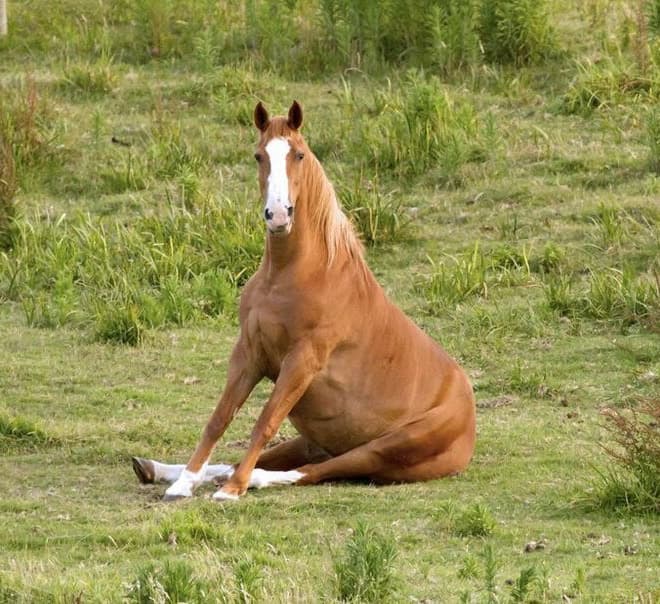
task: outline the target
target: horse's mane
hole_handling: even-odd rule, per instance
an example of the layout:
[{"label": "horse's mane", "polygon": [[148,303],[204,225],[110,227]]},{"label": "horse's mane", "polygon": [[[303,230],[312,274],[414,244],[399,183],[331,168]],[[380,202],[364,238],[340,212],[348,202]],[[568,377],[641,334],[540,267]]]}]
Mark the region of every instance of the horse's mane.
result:
[{"label": "horse's mane", "polygon": [[310,219],[313,226],[322,236],[326,247],[328,265],[332,264],[337,255],[342,252],[360,263],[364,263],[363,246],[355,231],[352,223],[344,213],[337,199],[333,185],[327,177],[318,159],[313,154],[306,175],[307,193],[311,202],[308,210]]}]

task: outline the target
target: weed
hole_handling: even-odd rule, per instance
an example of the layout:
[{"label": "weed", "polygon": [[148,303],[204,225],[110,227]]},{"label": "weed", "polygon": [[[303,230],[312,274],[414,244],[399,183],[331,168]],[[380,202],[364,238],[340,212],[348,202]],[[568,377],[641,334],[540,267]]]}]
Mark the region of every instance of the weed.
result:
[{"label": "weed", "polygon": [[523,568],[514,583],[511,592],[511,603],[521,603],[526,601],[535,584],[537,583],[539,578],[535,567],[533,566]]},{"label": "weed", "polygon": [[16,215],[16,205],[14,199],[18,186],[17,183],[15,163],[12,148],[9,142],[5,138],[2,132],[0,132],[0,250],[7,249],[11,246],[12,239],[13,221]]},{"label": "weed", "polygon": [[21,417],[9,417],[5,415],[0,415],[0,443],[2,443],[8,448],[26,449],[41,447],[47,445],[52,444],[56,441],[41,428],[28,420]]},{"label": "weed", "polygon": [[112,57],[103,56],[95,62],[77,63],[70,64],[65,67],[63,78],[59,87],[66,92],[70,92],[73,99],[81,99],[81,94],[88,97],[97,98],[113,91],[117,87],[118,79],[113,63]]},{"label": "weed", "polygon": [[561,246],[551,241],[545,244],[543,251],[540,257],[530,259],[530,266],[531,270],[544,274],[555,273],[560,270],[563,263],[566,257],[566,250]]},{"label": "weed", "polygon": [[457,516],[453,522],[453,530],[456,535],[463,537],[483,537],[490,536],[494,531],[496,524],[495,520],[490,512],[486,507],[479,504],[474,504]]},{"label": "weed", "polygon": [[237,593],[237,599],[240,604],[247,604],[257,600],[261,590],[262,576],[260,567],[254,560],[247,558],[242,558],[235,562],[233,569],[234,571],[234,577]]},{"label": "weed", "polygon": [[617,509],[623,508],[631,511],[660,512],[660,405],[658,400],[647,400],[637,409],[622,411],[608,409],[603,412],[606,422],[605,427],[614,444],[602,444],[603,448],[615,466],[599,472],[599,483],[596,490],[598,499],[603,507]]},{"label": "weed", "polygon": [[656,108],[648,112],[646,123],[646,131],[647,145],[649,149],[649,164],[652,170],[660,174],[660,111]]},{"label": "weed", "polygon": [[544,291],[548,307],[563,316],[588,318],[600,320],[619,321],[623,327],[640,322],[651,317],[660,300],[660,284],[649,276],[636,276],[631,269],[603,268],[605,269],[590,269],[586,288],[576,292],[576,280],[574,276],[561,274],[548,276],[544,284]]},{"label": "weed", "polygon": [[428,304],[429,311],[437,314],[442,313],[446,306],[460,303],[469,297],[478,295],[484,297],[488,297],[487,270],[487,261],[477,242],[470,253],[458,258],[450,258],[451,264],[446,262],[436,263],[429,257],[432,268],[432,273],[422,287]]},{"label": "weed", "polygon": [[54,327],[70,323],[92,326],[95,339],[137,345],[143,340],[146,329],[169,324],[189,324],[206,317],[233,316],[238,287],[256,270],[262,251],[263,233],[257,217],[227,200],[217,204],[205,204],[201,212],[193,214],[175,208],[165,218],[143,217],[131,225],[116,223],[108,227],[96,223],[88,216],[79,216],[66,223],[64,219],[32,225],[23,222],[15,237],[15,248],[12,257],[4,257],[0,269],[8,286],[7,296],[20,300],[29,325],[41,327]]},{"label": "weed", "polygon": [[433,5],[429,14],[431,33],[427,48],[432,64],[443,72],[449,74],[480,62],[481,58],[481,48],[477,29],[478,17],[477,5],[472,2],[464,2],[460,0],[450,0]]},{"label": "weed", "polygon": [[[512,586],[507,599],[498,586],[498,573],[501,565],[491,544],[486,544],[481,552],[482,568],[479,568],[478,559],[470,555],[464,558],[462,568],[469,570],[461,572],[461,580],[472,581],[475,591],[482,596],[477,601],[489,604],[497,604],[503,602],[510,602],[511,604],[535,601],[545,597],[544,579],[535,566],[526,567],[521,570],[515,580],[506,582]],[[466,603],[475,602],[472,590],[468,589],[461,593],[461,601]]]},{"label": "weed", "polygon": [[141,568],[137,576],[128,587],[126,595],[127,600],[136,604],[153,604],[157,602],[188,602],[192,604],[205,602],[211,594],[210,586],[195,578],[192,567],[184,561],[166,561],[164,565],[159,568],[152,563]]},{"label": "weed", "polygon": [[537,62],[550,56],[556,49],[555,36],[547,15],[547,3],[533,0],[495,0],[481,3],[479,31],[486,57],[490,61],[500,63],[511,63],[517,65]]},{"label": "weed", "polygon": [[[2,169],[3,180],[13,172],[20,183],[23,173],[29,168],[42,165],[55,156],[56,133],[53,126],[50,106],[38,89],[34,79],[27,77],[17,86],[8,91],[4,90],[0,98],[0,140],[2,144],[2,154],[5,159],[11,149],[12,159],[3,161],[11,165],[11,173],[8,167]],[[10,179],[4,186],[10,190],[15,188]]]},{"label": "weed", "polygon": [[353,187],[340,189],[339,196],[342,203],[367,244],[373,245],[396,242],[405,239],[410,230],[410,218],[404,214],[404,209],[397,197],[398,193],[394,190],[387,193],[381,193],[379,183],[366,181],[361,177],[355,180]]},{"label": "weed", "polygon": [[610,107],[626,97],[642,102],[646,101],[653,102],[660,93],[660,73],[651,73],[647,75],[637,73],[636,67],[622,60],[616,60],[609,58],[598,63],[585,60],[579,61],[576,66],[577,73],[571,82],[563,98],[563,110],[567,113],[585,115],[596,109]]},{"label": "weed", "polygon": [[432,168],[436,171],[440,180],[453,185],[460,181],[460,168],[468,162],[483,161],[488,155],[495,135],[492,122],[481,123],[474,108],[469,104],[456,102],[443,90],[437,77],[426,78],[421,72],[409,71],[403,83],[401,92],[382,91],[375,97],[375,104],[384,108],[376,119],[366,122],[357,142],[358,147],[368,149],[370,163],[378,170],[392,171],[399,176],[413,176],[422,174]]},{"label": "weed", "polygon": [[344,553],[335,559],[334,565],[337,596],[342,601],[383,602],[394,596],[396,586],[396,582],[393,565],[396,558],[396,547],[392,539],[382,535],[372,528],[360,523],[356,527],[346,543]]},{"label": "weed", "polygon": [[607,249],[613,246],[619,246],[622,242],[625,236],[625,232],[622,219],[622,213],[620,209],[612,206],[607,206],[601,203],[598,209],[597,216],[592,219],[599,229],[603,248]]},{"label": "weed", "polygon": [[510,375],[508,385],[511,391],[528,396],[531,398],[542,398],[547,397],[552,393],[546,382],[546,375],[537,373],[520,363],[516,363],[513,368]]}]

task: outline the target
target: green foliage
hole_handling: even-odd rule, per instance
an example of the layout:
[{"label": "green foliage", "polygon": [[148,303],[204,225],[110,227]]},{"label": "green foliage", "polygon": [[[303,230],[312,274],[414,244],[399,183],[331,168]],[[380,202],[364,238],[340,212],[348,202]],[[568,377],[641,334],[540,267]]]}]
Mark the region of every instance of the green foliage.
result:
[{"label": "green foliage", "polygon": [[3,414],[0,417],[0,443],[7,448],[17,448],[22,449],[26,448],[41,447],[56,441],[41,428],[28,420],[21,417],[9,417]]},{"label": "green foliage", "polygon": [[577,72],[570,84],[563,98],[562,108],[566,113],[573,114],[586,115],[596,109],[604,109],[613,106],[627,98],[637,102],[654,102],[660,97],[660,70],[656,67],[647,73],[641,73],[635,64],[622,58],[614,59],[609,57],[597,62],[581,59],[576,64]]},{"label": "green foliage", "polygon": [[346,187],[338,189],[338,195],[344,208],[357,228],[363,240],[369,245],[380,245],[405,240],[409,232],[410,218],[406,215],[397,191],[382,192],[380,183],[368,181],[361,176],[355,180],[352,187]]},{"label": "green foliage", "polygon": [[660,173],[660,110],[655,108],[648,112],[646,120],[646,133],[647,145],[649,149],[649,163],[651,167],[656,173]]},{"label": "green foliage", "polygon": [[234,563],[234,575],[235,585],[237,592],[237,601],[241,604],[249,604],[250,602],[257,601],[261,592],[261,584],[263,579],[260,566],[252,558],[241,558]]},{"label": "green foliage", "polygon": [[[473,589],[464,590],[461,595],[461,601],[466,603],[477,602],[487,604],[496,604],[504,602],[515,604],[519,603],[545,601],[544,589],[541,575],[534,565],[522,568],[515,580],[507,581],[511,586],[509,594],[502,593],[498,584],[498,576],[502,563],[498,558],[492,545],[486,544],[479,557],[482,562],[480,569],[478,559],[473,556],[466,556],[463,561],[462,569],[459,574],[461,579],[472,583]],[[479,595],[475,600],[474,591]]]},{"label": "green foliage", "polygon": [[5,134],[0,131],[0,250],[6,249],[10,247],[12,239],[13,222],[16,215],[16,206],[14,198],[18,187],[17,183],[15,163],[13,154],[13,150],[10,144],[5,138]]},{"label": "green foliage", "polygon": [[555,35],[549,21],[547,3],[536,0],[486,0],[481,3],[479,32],[487,60],[492,62],[519,65],[538,62],[550,56],[556,49]]},{"label": "green foliage", "polygon": [[185,602],[196,604],[207,602],[212,593],[213,587],[196,578],[192,567],[184,561],[166,561],[160,568],[151,563],[141,568],[137,576],[129,585],[126,596],[127,601],[136,604],[153,604],[157,602],[170,602],[174,603]]},{"label": "green foliage", "polygon": [[598,209],[597,215],[592,219],[599,229],[601,238],[601,244],[604,250],[613,246],[617,246],[621,244],[625,236],[625,231],[622,218],[622,212],[618,208],[611,206],[607,206],[601,203]]},{"label": "green foliage", "polygon": [[463,537],[486,537],[492,534],[496,526],[496,522],[489,510],[480,504],[474,504],[455,517],[453,524],[453,530],[456,535]]},{"label": "green foliage", "polygon": [[346,602],[385,602],[394,596],[396,587],[394,564],[397,554],[395,543],[392,539],[379,533],[376,529],[359,522],[346,543],[344,552],[335,558],[334,567],[336,579],[336,592],[339,599]]},{"label": "green foliage", "polygon": [[421,286],[427,300],[429,311],[437,314],[442,313],[446,306],[460,303],[469,297],[478,295],[484,297],[488,296],[487,271],[486,259],[477,242],[470,253],[458,258],[451,258],[451,265],[444,261],[437,264],[429,257],[432,267],[432,273],[426,282]]},{"label": "green foliage", "polygon": [[608,409],[603,412],[606,422],[605,426],[611,441],[603,444],[603,448],[614,465],[598,472],[596,495],[598,501],[601,506],[609,509],[656,513],[660,512],[660,405],[657,399],[643,402],[637,409],[633,408],[623,411]]},{"label": "green foliage", "polygon": [[544,283],[544,291],[548,307],[563,316],[588,318],[600,320],[618,321],[624,326],[643,321],[651,317],[654,310],[660,302],[660,283],[649,275],[638,276],[630,269],[605,268],[589,270],[585,286],[578,289],[576,285],[577,277],[573,275],[559,274],[549,276]]},{"label": "green foliage", "polygon": [[377,117],[364,123],[364,129],[358,142],[359,147],[367,150],[369,163],[377,170],[391,171],[401,177],[420,175],[432,168],[440,180],[452,184],[460,183],[460,170],[468,162],[483,161],[487,156],[496,136],[493,122],[482,123],[471,105],[453,100],[436,77],[426,77],[421,72],[409,71],[398,92],[390,88],[376,94],[375,101]]},{"label": "green foliage", "polygon": [[248,209],[244,210],[228,200],[207,205],[198,214],[174,209],[164,218],[143,217],[131,225],[98,222],[81,215],[68,222],[62,220],[22,225],[17,233],[13,255],[0,257],[0,274],[8,285],[2,295],[22,302],[28,324],[37,327],[54,327],[70,323],[93,326],[93,332],[98,340],[136,345],[141,342],[146,329],[171,324],[186,324],[204,317],[234,316],[238,287],[255,271],[262,253],[262,230],[257,217]]},{"label": "green foliage", "polygon": [[35,82],[30,76],[12,86],[3,86],[0,98],[0,238],[6,231],[7,219],[15,215],[12,200],[18,188],[24,184],[29,173],[42,171],[49,163],[58,162],[57,141],[58,134],[53,122],[53,114],[49,104]]},{"label": "green foliage", "polygon": [[430,28],[426,28],[429,33],[429,38],[426,49],[426,62],[446,74],[450,74],[473,65],[478,65],[481,61],[482,55],[478,29],[479,5],[475,0],[445,0],[444,2],[434,3],[430,8],[429,16]]},{"label": "green foliage", "polygon": [[113,65],[112,57],[103,56],[94,62],[76,63],[69,64],[65,68],[63,77],[60,83],[60,89],[71,94],[72,99],[76,100],[80,98],[97,98],[110,93],[118,85],[118,77]]}]

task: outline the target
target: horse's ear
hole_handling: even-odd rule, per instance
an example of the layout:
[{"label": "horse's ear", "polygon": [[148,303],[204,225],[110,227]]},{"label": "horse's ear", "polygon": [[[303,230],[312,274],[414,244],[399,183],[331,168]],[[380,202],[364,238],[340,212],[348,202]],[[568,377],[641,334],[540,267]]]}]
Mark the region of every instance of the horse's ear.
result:
[{"label": "horse's ear", "polygon": [[269,116],[267,111],[260,100],[255,108],[254,113],[254,122],[256,127],[262,132],[266,130],[270,122]]},{"label": "horse's ear", "polygon": [[303,113],[302,108],[298,102],[294,100],[289,110],[288,115],[287,124],[290,128],[294,130],[298,130],[301,126],[303,121]]}]

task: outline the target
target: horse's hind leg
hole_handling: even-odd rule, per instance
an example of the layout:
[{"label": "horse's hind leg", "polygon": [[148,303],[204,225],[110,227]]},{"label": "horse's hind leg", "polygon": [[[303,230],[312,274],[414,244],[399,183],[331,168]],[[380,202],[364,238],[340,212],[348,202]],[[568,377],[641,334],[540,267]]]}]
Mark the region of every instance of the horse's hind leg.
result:
[{"label": "horse's hind leg", "polygon": [[387,434],[321,463],[309,464],[297,469],[304,475],[296,484],[312,484],[331,479],[364,477],[381,482],[396,482],[428,480],[458,473],[466,467],[472,455],[475,440],[474,413],[454,415],[445,407],[437,407],[427,412],[417,419]]},{"label": "horse's hind leg", "polygon": [[291,470],[307,464],[320,462],[329,459],[330,455],[313,443],[301,436],[299,436],[266,449],[257,460],[256,467],[265,470]]}]

